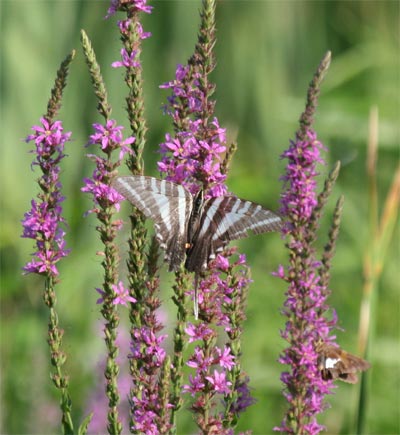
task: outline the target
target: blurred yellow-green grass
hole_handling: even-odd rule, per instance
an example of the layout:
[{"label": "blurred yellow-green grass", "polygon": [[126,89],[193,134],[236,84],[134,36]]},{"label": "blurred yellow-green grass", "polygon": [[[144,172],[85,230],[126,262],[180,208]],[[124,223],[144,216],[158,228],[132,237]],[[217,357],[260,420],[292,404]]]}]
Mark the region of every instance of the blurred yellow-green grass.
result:
[{"label": "blurred yellow-green grass", "polygon": [[[378,208],[380,213],[395,172],[399,154],[399,3],[392,1],[225,1],[217,4],[217,68],[213,76],[217,89],[216,115],[231,141],[237,141],[239,148],[233,162],[227,185],[238,195],[277,209],[283,164],[278,158],[296,131],[308,84],[322,56],[329,48],[334,59],[322,88],[316,122],[319,139],[329,148],[323,177],[337,160],[342,161],[342,170],[322,224],[320,246],[326,241],[330,214],[338,195],[346,196],[342,227],[333,264],[330,302],[339,315],[338,342],[349,351],[357,353],[357,335],[363,283],[363,260],[370,241],[368,184],[366,166],[369,114],[372,106],[379,108],[379,153],[377,166]],[[1,49],[1,231],[1,434],[58,434],[58,397],[50,382],[48,350],[46,342],[47,314],[41,299],[43,284],[36,276],[22,276],[21,267],[30,259],[31,241],[20,238],[20,220],[38,190],[33,180],[39,175],[30,169],[30,146],[21,141],[44,112],[57,67],[66,54],[75,47],[79,53],[72,65],[61,114],[66,130],[73,130],[73,141],[68,145],[62,175],[65,191],[65,215],[69,225],[67,242],[73,253],[61,265],[61,282],[58,288],[58,309],[61,327],[65,330],[64,340],[75,421],[81,421],[90,393],[96,383],[93,372],[102,357],[101,317],[94,288],[102,283],[100,260],[95,253],[100,249],[93,216],[82,218],[91,203],[80,190],[83,177],[90,174],[93,166],[84,156],[84,147],[93,122],[100,121],[79,41],[80,28],[85,29],[92,41],[108,87],[114,118],[125,125],[123,72],[109,66],[120,55],[116,19],[104,20],[108,1],[49,1],[23,0],[2,2]],[[279,234],[252,237],[240,243],[240,249],[247,254],[254,281],[250,291],[243,344],[243,367],[250,376],[256,402],[240,420],[239,429],[252,429],[254,434],[270,434],[279,423],[286,405],[280,393],[278,354],[284,345],[278,333],[285,321],[280,314],[284,290],[283,284],[269,274],[287,259]],[[369,356],[373,368],[368,372],[365,434],[399,434],[399,259],[397,226],[392,237],[372,305],[372,326]],[[143,43],[144,90],[149,131],[145,160],[145,173],[156,176],[157,146],[173,127],[160,109],[168,94],[157,86],[173,77],[176,64],[185,62],[191,53],[197,36],[199,1],[155,1],[153,15],[143,17],[144,27],[154,35]],[[329,434],[353,434],[359,387],[340,384],[328,401],[332,405],[321,418]],[[162,295],[171,316],[175,315],[170,301],[172,277],[164,273]],[[195,431],[189,412],[181,412],[178,434],[189,434]],[[123,251],[127,247],[121,237],[120,246]],[[174,323],[170,316],[167,329]]]}]

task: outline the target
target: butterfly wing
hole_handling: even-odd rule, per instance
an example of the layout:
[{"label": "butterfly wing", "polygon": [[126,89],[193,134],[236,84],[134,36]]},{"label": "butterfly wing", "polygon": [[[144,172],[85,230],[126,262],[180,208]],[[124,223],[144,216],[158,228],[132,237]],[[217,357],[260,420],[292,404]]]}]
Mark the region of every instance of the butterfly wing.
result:
[{"label": "butterfly wing", "polygon": [[357,372],[364,371],[370,368],[370,363],[359,357],[351,354],[333,345],[323,344],[320,351],[319,368],[321,371],[321,375],[324,380],[334,380],[338,379],[348,383],[355,384],[358,380]]},{"label": "butterfly wing", "polygon": [[221,252],[226,245],[232,240],[243,238],[248,236],[250,231],[256,234],[279,230],[281,225],[281,218],[273,212],[262,207],[261,205],[232,196],[223,196],[215,198],[211,198],[204,202],[199,228],[195,237],[191,248],[188,252],[185,267],[190,271],[197,271],[205,269],[209,260],[215,258],[216,253]]},{"label": "butterfly wing", "polygon": [[337,378],[345,382],[355,384],[358,380],[357,373],[366,370],[370,367],[370,363],[360,357],[356,356],[344,351],[341,351],[345,354],[341,360],[335,367],[338,373]]},{"label": "butterfly wing", "polygon": [[123,196],[143,213],[147,217],[154,221],[156,236],[161,248],[166,250],[165,259],[169,264],[169,271],[176,270],[182,262],[185,256],[187,231],[188,220],[192,209],[192,196],[182,185],[167,181],[145,176],[128,176],[124,177],[118,177],[113,183],[113,187]]}]

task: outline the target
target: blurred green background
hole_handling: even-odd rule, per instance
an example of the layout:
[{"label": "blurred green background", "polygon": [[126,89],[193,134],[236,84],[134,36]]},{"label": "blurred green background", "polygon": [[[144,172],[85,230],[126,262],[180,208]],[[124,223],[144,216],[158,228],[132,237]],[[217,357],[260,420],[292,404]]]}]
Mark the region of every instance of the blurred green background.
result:
[{"label": "blurred green background", "polygon": [[[321,174],[325,176],[336,160],[341,160],[343,167],[321,227],[321,246],[326,239],[330,214],[338,195],[345,195],[343,222],[332,273],[330,302],[339,315],[338,342],[347,350],[357,354],[357,335],[363,279],[363,259],[370,241],[366,155],[369,113],[373,105],[379,110],[379,157],[377,174],[380,213],[398,161],[399,141],[399,3],[394,1],[227,1],[217,4],[217,68],[213,76],[217,86],[216,114],[231,140],[237,140],[239,148],[232,165],[227,185],[238,195],[277,209],[283,165],[279,158],[297,128],[297,121],[303,109],[307,87],[322,56],[329,48],[334,59],[322,89],[316,123],[319,138],[329,149]],[[64,345],[76,421],[81,420],[93,388],[102,386],[93,374],[102,356],[101,317],[94,288],[102,282],[100,259],[94,254],[100,249],[93,216],[82,218],[91,203],[80,190],[83,177],[91,174],[93,168],[84,148],[92,123],[100,121],[79,41],[79,30],[85,29],[92,41],[108,87],[114,117],[125,126],[123,71],[110,68],[111,62],[119,58],[120,46],[115,18],[104,21],[109,2],[93,1],[47,1],[23,0],[2,2],[1,37],[1,189],[1,427],[1,434],[58,434],[58,397],[50,383],[48,350],[46,342],[47,312],[41,299],[43,281],[36,276],[21,276],[21,267],[30,259],[32,241],[20,238],[20,221],[38,190],[34,181],[38,175],[30,169],[30,146],[21,141],[44,112],[59,63],[73,47],[78,53],[72,65],[61,114],[66,131],[73,131],[73,141],[67,146],[62,175],[66,197],[65,214],[69,227],[67,242],[73,253],[60,265],[62,281],[58,287],[58,309],[61,326],[65,329]],[[285,287],[269,274],[287,259],[279,234],[252,237],[240,243],[240,250],[247,254],[254,281],[250,291],[243,346],[243,367],[250,376],[256,402],[241,419],[240,430],[252,429],[254,434],[269,434],[280,421],[286,405],[280,393],[278,355],[284,344],[278,333],[285,323],[280,313]],[[144,90],[149,131],[145,158],[147,175],[156,175],[157,147],[172,125],[160,109],[168,94],[157,86],[173,78],[176,64],[185,63],[192,52],[197,36],[199,1],[155,1],[153,15],[143,17],[144,27],[154,35],[143,43]],[[398,227],[390,244],[373,307],[373,329],[369,356],[373,366],[368,375],[367,434],[399,434],[399,262]],[[330,433],[353,434],[358,387],[339,383],[334,395],[328,398],[331,408],[320,418]],[[164,273],[162,296],[167,306],[167,332],[172,328],[174,313],[170,304],[172,276]],[[195,432],[189,412],[180,418],[179,435]],[[126,245],[121,238],[120,247],[126,251]]]}]

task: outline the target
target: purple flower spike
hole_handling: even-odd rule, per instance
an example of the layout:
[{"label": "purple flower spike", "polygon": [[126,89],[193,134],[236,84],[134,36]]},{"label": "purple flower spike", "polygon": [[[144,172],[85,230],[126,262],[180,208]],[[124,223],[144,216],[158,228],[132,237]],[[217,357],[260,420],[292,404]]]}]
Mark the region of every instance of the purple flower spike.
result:
[{"label": "purple flower spike", "polygon": [[[123,126],[118,126],[115,120],[108,120],[105,125],[95,123],[93,126],[95,133],[90,136],[87,146],[92,145],[99,145],[106,158],[90,154],[87,156],[97,164],[91,179],[84,178],[85,186],[80,189],[84,192],[91,193],[96,206],[88,212],[98,213],[99,209],[97,206],[104,208],[114,206],[118,212],[123,197],[115,190],[111,186],[111,178],[113,173],[120,164],[126,154],[133,154],[133,150],[128,146],[135,142],[135,138],[131,136],[124,140],[122,132]],[[118,158],[115,162],[111,159],[114,151],[119,151]]]},{"label": "purple flower spike", "polygon": [[309,241],[313,239],[315,228],[310,225],[311,217],[317,204],[317,163],[324,163],[320,155],[322,144],[317,140],[315,132],[308,129],[303,140],[298,137],[296,141],[292,141],[287,151],[282,154],[282,158],[287,159],[286,173],[282,178],[284,182],[284,191],[281,198],[281,213],[287,217],[287,223],[282,232],[288,237],[287,246],[290,251],[291,262],[288,268],[281,266],[274,275],[289,283],[283,313],[288,319],[285,330],[280,334],[289,344],[278,360],[288,366],[288,370],[282,373],[281,380],[285,386],[284,395],[289,403],[289,409],[280,427],[273,429],[290,434],[300,433],[317,434],[325,428],[317,423],[316,415],[325,409],[324,396],[332,391],[332,383],[323,380],[318,367],[318,354],[316,350],[318,342],[330,342],[334,337],[330,335],[336,323],[336,316],[331,316],[333,320],[328,320],[330,308],[326,302],[329,291],[321,279],[319,272],[321,266]]},{"label": "purple flower spike", "polygon": [[325,163],[320,155],[320,150],[325,148],[316,138],[316,133],[310,129],[307,133],[307,139],[302,141],[298,140],[294,142],[292,141],[289,149],[282,154],[282,158],[286,158],[289,162],[286,168],[286,174],[282,178],[286,186],[290,186],[283,195],[281,201],[282,206],[281,209],[282,214],[304,221],[308,220],[313,210],[317,203],[316,195],[316,177],[318,174],[316,167],[317,163]]},{"label": "purple flower spike", "polygon": [[[243,322],[246,317],[244,313],[247,286],[250,281],[247,276],[243,256],[237,263],[231,260],[235,250],[227,248],[213,261],[209,262],[205,276],[195,278],[200,321],[195,324],[180,322],[175,336],[176,348],[182,348],[181,339],[183,330],[187,333],[186,341],[196,345],[186,364],[194,370],[183,390],[193,396],[191,408],[201,433],[224,435],[234,433],[232,428],[237,422],[237,414],[233,405],[237,397],[235,386],[241,375],[240,358],[240,340]],[[225,129],[221,127],[214,113],[215,102],[212,98],[215,87],[209,77],[215,66],[213,49],[215,41],[214,3],[203,2],[199,38],[194,52],[187,65],[177,65],[174,79],[160,86],[171,91],[163,112],[172,118],[174,134],[165,134],[165,140],[160,145],[161,159],[158,163],[158,169],[166,179],[182,185],[193,194],[203,191],[205,198],[224,196],[228,192],[225,182],[230,159],[234,146],[227,148]],[[175,299],[179,312],[186,310],[182,286],[177,275]],[[173,366],[180,370],[183,357],[182,352],[174,354]],[[227,334],[226,343],[220,348],[216,346],[218,334],[223,331]],[[172,400],[179,409],[182,399],[176,393]],[[221,397],[225,409],[220,411]],[[183,377],[178,371],[174,379]],[[188,292],[193,298],[195,291]]]},{"label": "purple flower spike", "polygon": [[59,180],[60,162],[64,156],[63,152],[65,143],[70,140],[71,132],[63,133],[62,121],[51,122],[45,118],[41,118],[42,125],[32,126],[33,133],[26,138],[27,142],[34,141],[36,148],[36,158],[32,165],[40,167],[43,172],[39,184],[43,192],[38,195],[39,201],[31,200],[31,209],[26,213],[22,221],[23,229],[22,237],[34,239],[36,243],[37,251],[32,254],[34,258],[22,269],[27,273],[36,273],[54,277],[58,276],[58,270],[56,265],[60,259],[68,255],[69,251],[65,249],[64,232],[63,227],[65,223],[62,213],[61,203],[65,200],[61,193],[61,184]]},{"label": "purple flower spike", "polygon": [[[160,172],[165,173],[167,179],[182,184],[193,193],[197,192],[200,186],[205,188],[207,197],[221,196],[227,193],[227,189],[225,185],[226,175],[221,173],[221,163],[226,151],[226,140],[225,129],[220,127],[216,117],[205,127],[200,118],[205,111],[209,110],[205,97],[201,88],[198,73],[192,73],[189,66],[178,65],[175,80],[171,81],[160,86],[161,88],[172,89],[172,95],[168,99],[169,104],[165,107],[165,111],[172,117],[175,125],[186,124],[173,137],[167,133],[165,137],[166,141],[160,144],[160,151],[162,158],[158,165]],[[189,110],[188,117],[183,121],[181,112]]]}]

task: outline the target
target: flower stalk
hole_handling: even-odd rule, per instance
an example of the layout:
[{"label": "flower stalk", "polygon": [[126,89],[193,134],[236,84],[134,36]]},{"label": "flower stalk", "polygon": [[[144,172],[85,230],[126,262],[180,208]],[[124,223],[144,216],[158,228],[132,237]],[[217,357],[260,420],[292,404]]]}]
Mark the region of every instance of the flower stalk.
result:
[{"label": "flower stalk", "polygon": [[118,283],[119,254],[115,241],[118,231],[121,227],[121,221],[114,218],[120,207],[119,203],[123,198],[112,187],[112,181],[125,155],[134,153],[130,145],[136,141],[132,136],[123,141],[122,133],[123,127],[117,125],[116,121],[109,118],[111,112],[111,108],[107,100],[106,88],[93,50],[86,34],[82,30],[82,44],[89,69],[95,93],[98,99],[98,110],[105,120],[105,124],[93,124],[95,132],[90,137],[88,145],[99,146],[103,156],[89,154],[88,156],[96,165],[91,179],[85,179],[85,184],[82,191],[92,194],[94,205],[90,212],[95,213],[100,223],[96,228],[105,249],[101,254],[103,258],[104,279],[102,289],[97,289],[102,296],[98,302],[102,304],[101,312],[105,320],[104,334],[107,351],[107,360],[104,374],[106,381],[106,394],[108,398],[108,433],[113,434],[120,434],[122,430],[122,424],[119,415],[118,406],[120,399],[117,382],[119,371],[117,360],[119,351],[116,341],[120,319],[117,305],[129,302],[133,305],[137,300],[126,292],[122,283]]},{"label": "flower stalk", "polygon": [[[130,394],[131,408],[131,432],[140,434],[167,433],[170,428],[170,420],[167,388],[169,384],[170,372],[162,345],[166,335],[158,335],[164,326],[157,320],[156,311],[160,307],[159,292],[159,283],[155,242],[150,243],[149,251],[146,255],[147,241],[144,217],[137,209],[133,209],[130,216],[131,230],[129,241],[129,254],[127,263],[129,273],[130,293],[138,303],[131,305],[130,315],[131,331],[130,371],[132,378],[132,385]],[[142,40],[149,37],[150,33],[144,31],[140,19],[141,13],[151,13],[152,7],[146,4],[147,0],[117,0],[112,2],[108,17],[118,11],[125,13],[126,18],[118,22],[122,44],[121,55],[122,60],[114,62],[111,66],[125,68],[125,81],[129,91],[125,101],[130,126],[136,140],[132,145],[132,153],[127,162],[127,166],[134,175],[143,173],[142,153],[145,145],[145,136],[147,129],[144,114],[142,68],[140,58]]]},{"label": "flower stalk", "polygon": [[62,208],[61,204],[64,200],[62,193],[62,187],[59,177],[61,169],[61,161],[65,156],[64,152],[65,143],[70,140],[71,132],[65,133],[61,121],[55,120],[61,106],[62,94],[65,86],[70,64],[75,56],[74,50],[62,63],[58,71],[54,86],[52,90],[46,114],[41,120],[41,125],[31,127],[34,133],[27,137],[26,142],[34,141],[36,149],[32,152],[36,155],[33,165],[39,167],[42,174],[38,181],[40,192],[37,196],[37,200],[31,200],[31,210],[26,213],[22,222],[23,228],[23,237],[35,240],[37,250],[33,255],[33,260],[24,267],[25,273],[35,273],[43,276],[45,280],[43,299],[49,310],[48,341],[53,369],[51,379],[61,395],[60,406],[62,414],[61,423],[63,434],[73,434],[74,430],[71,416],[72,404],[69,392],[69,378],[64,374],[63,367],[66,361],[66,355],[62,349],[62,340],[64,332],[59,326],[59,321],[56,309],[56,285],[59,281],[59,273],[57,265],[60,260],[68,255],[69,251],[65,247],[64,231],[65,221],[62,215]]},{"label": "flower stalk", "polygon": [[[177,272],[174,301],[178,309],[178,321],[174,336],[175,353],[172,361],[171,380],[182,378],[183,351],[188,343],[197,343],[186,364],[195,371],[183,389],[194,397],[191,407],[197,424],[203,434],[219,433],[232,433],[232,429],[237,423],[238,414],[252,403],[247,386],[247,380],[241,370],[240,362],[240,339],[244,318],[244,309],[248,283],[243,255],[235,263],[231,258],[235,250],[227,250],[208,266],[207,274],[194,277],[198,293],[199,314],[200,324],[185,323],[188,315],[185,296],[187,292],[185,272]],[[165,141],[160,146],[161,160],[158,165],[160,172],[166,175],[167,179],[183,185],[193,194],[203,189],[206,198],[220,196],[227,193],[225,182],[230,162],[237,145],[232,144],[227,151],[225,132],[214,115],[215,101],[211,98],[216,87],[210,80],[210,75],[215,67],[214,47],[215,43],[215,2],[205,0],[202,4],[200,30],[194,52],[186,65],[178,65],[175,79],[161,86],[172,91],[164,111],[171,116],[174,128],[174,136],[167,134]],[[175,408],[172,417],[182,404],[174,385],[171,401]],[[215,325],[222,326],[226,335],[222,338],[226,343],[220,347],[216,345],[219,333]],[[186,330],[186,337],[181,333]]]},{"label": "flower stalk", "polygon": [[318,259],[314,244],[321,214],[338,174],[339,164],[334,168],[325,184],[324,190],[317,196],[317,164],[324,164],[321,154],[322,145],[318,140],[312,126],[321,82],[330,63],[330,52],[323,59],[309,87],[305,111],[300,118],[300,126],[295,139],[281,157],[287,160],[286,173],[282,178],[284,183],[284,190],[281,197],[281,212],[287,219],[282,231],[287,240],[285,245],[289,252],[289,264],[286,269],[281,265],[276,275],[289,284],[282,313],[287,319],[285,330],[280,334],[288,342],[288,346],[282,353],[278,361],[288,366],[288,371],[282,372],[281,379],[284,384],[284,395],[288,402],[288,409],[282,422],[275,430],[291,434],[317,434],[324,428],[316,421],[316,416],[324,410],[324,396],[332,391],[332,381],[323,381],[318,368],[318,343],[333,343],[334,337],[332,331],[336,323],[336,316],[333,311],[329,320],[330,307],[326,304],[330,291],[328,287],[330,263],[338,234],[343,199],[338,200],[328,242],[322,260]]}]

